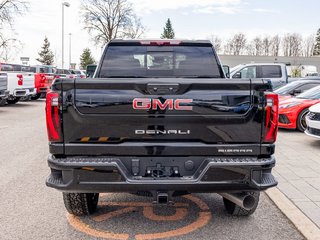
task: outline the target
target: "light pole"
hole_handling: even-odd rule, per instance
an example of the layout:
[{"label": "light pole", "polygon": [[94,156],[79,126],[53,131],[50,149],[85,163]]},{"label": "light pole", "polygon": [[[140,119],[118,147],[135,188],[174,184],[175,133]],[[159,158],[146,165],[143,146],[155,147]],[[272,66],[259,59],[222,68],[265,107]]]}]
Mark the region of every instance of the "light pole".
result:
[{"label": "light pole", "polygon": [[64,7],[70,7],[70,3],[66,2],[63,2],[62,5],[62,68],[64,68]]},{"label": "light pole", "polygon": [[72,52],[71,47],[71,41],[72,33],[69,33],[69,68],[71,68],[71,50]]}]

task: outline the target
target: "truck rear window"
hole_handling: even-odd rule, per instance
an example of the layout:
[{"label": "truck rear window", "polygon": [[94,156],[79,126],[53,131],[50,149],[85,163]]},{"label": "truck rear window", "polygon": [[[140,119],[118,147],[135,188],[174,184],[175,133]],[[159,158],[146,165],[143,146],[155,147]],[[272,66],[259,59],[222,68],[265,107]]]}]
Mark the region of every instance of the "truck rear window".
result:
[{"label": "truck rear window", "polygon": [[103,61],[99,74],[99,78],[118,77],[196,77],[219,78],[223,77],[219,66],[213,51],[212,47],[180,46],[164,46],[160,47],[156,46],[109,46]]}]

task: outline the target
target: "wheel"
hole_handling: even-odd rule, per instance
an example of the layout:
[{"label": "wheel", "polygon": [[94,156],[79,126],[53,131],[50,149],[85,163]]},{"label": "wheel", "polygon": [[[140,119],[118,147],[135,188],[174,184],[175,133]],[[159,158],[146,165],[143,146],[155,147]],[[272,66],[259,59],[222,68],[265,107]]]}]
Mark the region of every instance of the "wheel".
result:
[{"label": "wheel", "polygon": [[41,97],[41,93],[37,93],[39,94],[33,95],[31,96],[31,100],[37,100]]},{"label": "wheel", "polygon": [[253,207],[249,210],[247,210],[239,206],[225,198],[223,198],[224,206],[227,212],[232,215],[235,216],[248,216],[254,213],[257,207],[259,202],[260,192],[246,192],[249,194],[253,196],[256,200]]},{"label": "wheel", "polygon": [[307,128],[306,119],[305,120],[307,113],[308,115],[309,110],[308,109],[304,109],[299,115],[297,119],[297,129],[302,132],[304,132],[306,129]]},{"label": "wheel", "polygon": [[96,211],[99,197],[99,193],[63,193],[63,196],[64,204],[68,212],[71,214],[78,216],[90,215]]},{"label": "wheel", "polygon": [[7,102],[7,99],[0,99],[0,106],[5,106]]},{"label": "wheel", "polygon": [[7,99],[7,103],[10,104],[17,104],[15,103],[19,102],[20,98],[19,98],[15,97],[17,98]]}]

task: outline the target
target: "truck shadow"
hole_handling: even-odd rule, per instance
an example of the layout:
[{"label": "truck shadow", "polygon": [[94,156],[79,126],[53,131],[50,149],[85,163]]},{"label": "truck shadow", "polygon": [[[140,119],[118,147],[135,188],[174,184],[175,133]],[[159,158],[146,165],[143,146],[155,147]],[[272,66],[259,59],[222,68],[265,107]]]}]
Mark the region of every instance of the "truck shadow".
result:
[{"label": "truck shadow", "polygon": [[[70,225],[75,231],[68,234],[71,239],[80,232],[87,237],[95,237],[101,239],[184,239],[192,240],[197,239],[226,239],[226,233],[229,239],[257,239],[257,228],[262,238],[259,239],[280,239],[279,236],[283,239],[302,239],[294,227],[288,226],[288,231],[283,231],[283,225],[288,225],[287,219],[282,214],[272,203],[268,197],[264,194],[261,195],[259,206],[255,214],[249,217],[235,217],[228,215],[224,209],[222,199],[218,194],[195,194],[174,198],[176,205],[153,205],[150,198],[127,194],[101,194],[97,212],[90,216],[82,217],[76,217],[67,213],[67,218]],[[268,227],[261,228],[261,224]],[[275,221],[279,224],[270,224]],[[293,234],[298,237],[292,238]]]}]

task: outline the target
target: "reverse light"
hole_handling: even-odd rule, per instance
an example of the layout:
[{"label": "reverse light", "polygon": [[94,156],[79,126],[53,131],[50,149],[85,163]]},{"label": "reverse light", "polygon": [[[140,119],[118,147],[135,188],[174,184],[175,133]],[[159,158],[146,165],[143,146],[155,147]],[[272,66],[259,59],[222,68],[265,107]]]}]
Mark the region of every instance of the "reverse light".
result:
[{"label": "reverse light", "polygon": [[46,96],[46,119],[48,136],[48,140],[51,142],[61,142],[62,140],[62,131],[61,126],[60,113],[59,109],[60,103],[59,95],[57,92],[49,91]]},{"label": "reverse light", "polygon": [[23,75],[22,74],[18,74],[17,76],[18,80],[18,85],[21,86],[23,85]]},{"label": "reverse light", "polygon": [[266,93],[266,97],[265,116],[265,124],[264,129],[265,127],[264,136],[264,142],[267,143],[273,143],[276,141],[277,137],[278,128],[279,110],[279,102],[278,95],[273,93]]}]

